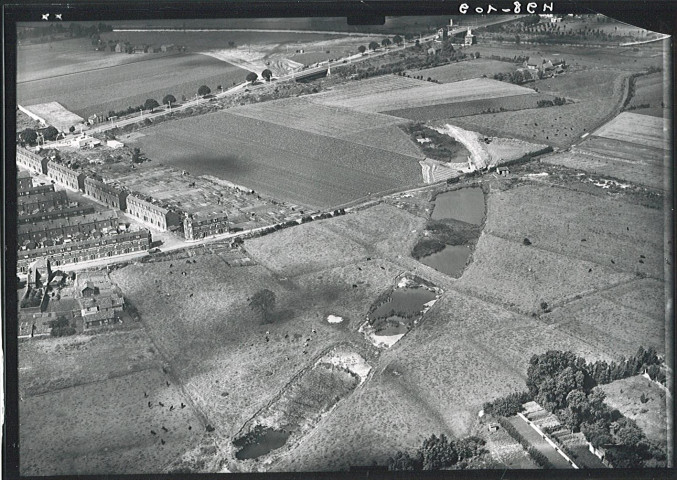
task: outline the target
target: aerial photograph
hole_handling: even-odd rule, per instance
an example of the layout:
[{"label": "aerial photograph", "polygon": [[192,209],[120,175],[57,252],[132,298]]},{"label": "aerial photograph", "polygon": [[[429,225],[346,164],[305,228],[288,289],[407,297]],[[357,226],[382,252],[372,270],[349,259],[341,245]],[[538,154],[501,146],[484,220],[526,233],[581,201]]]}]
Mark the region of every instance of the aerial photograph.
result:
[{"label": "aerial photograph", "polygon": [[353,25],[345,17],[117,20],[24,22],[17,25],[16,130],[16,293],[18,345],[19,472],[23,476],[287,472],[584,469],[673,467],[673,365],[671,37],[598,14],[558,14],[539,8],[537,13],[387,17],[383,25]]}]

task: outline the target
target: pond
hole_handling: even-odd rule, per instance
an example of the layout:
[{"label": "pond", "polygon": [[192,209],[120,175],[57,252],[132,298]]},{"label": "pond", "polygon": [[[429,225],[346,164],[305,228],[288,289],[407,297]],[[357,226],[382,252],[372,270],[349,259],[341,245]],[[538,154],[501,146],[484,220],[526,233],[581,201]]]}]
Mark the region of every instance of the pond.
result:
[{"label": "pond", "polygon": [[434,207],[431,218],[434,220],[453,219],[476,225],[481,225],[484,217],[485,204],[484,203],[484,195],[481,188],[474,187],[472,188],[464,188],[443,193],[437,196],[434,202]]},{"label": "pond", "polygon": [[420,259],[420,262],[454,278],[459,278],[464,270],[466,263],[471,253],[471,249],[466,245],[458,246],[447,245],[443,250]]},{"label": "pond", "polygon": [[284,430],[275,430],[266,426],[266,428],[256,429],[255,434],[251,439],[243,437],[233,442],[234,446],[242,446],[243,443],[248,442],[240,450],[236,452],[236,458],[240,460],[251,459],[257,458],[283,446],[291,434],[291,432]]},{"label": "pond", "polygon": [[418,288],[399,288],[394,290],[388,302],[384,303],[368,316],[370,320],[391,316],[398,314],[411,316],[419,313],[424,308],[424,304],[436,298],[436,294],[425,288],[422,287]]}]

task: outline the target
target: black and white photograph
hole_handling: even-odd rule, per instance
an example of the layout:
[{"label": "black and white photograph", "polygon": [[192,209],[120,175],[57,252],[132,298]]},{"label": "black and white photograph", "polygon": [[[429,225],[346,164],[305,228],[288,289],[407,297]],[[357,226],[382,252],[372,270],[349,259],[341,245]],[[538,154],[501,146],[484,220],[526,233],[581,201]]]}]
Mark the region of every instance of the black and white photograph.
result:
[{"label": "black and white photograph", "polygon": [[591,470],[612,479],[609,469],[648,471],[662,479],[673,466],[673,36],[607,10],[562,11],[556,2],[457,2],[442,9],[371,17],[324,15],[222,14],[208,17],[188,7],[184,16],[125,13],[76,16],[78,7],[54,4],[12,25],[14,75],[4,114],[15,116],[6,126],[3,273],[5,351],[7,396],[5,414],[16,416],[15,466],[15,475],[37,477],[90,475],[344,472],[348,474],[478,470],[519,479],[520,472],[547,478],[553,468],[577,476]]}]

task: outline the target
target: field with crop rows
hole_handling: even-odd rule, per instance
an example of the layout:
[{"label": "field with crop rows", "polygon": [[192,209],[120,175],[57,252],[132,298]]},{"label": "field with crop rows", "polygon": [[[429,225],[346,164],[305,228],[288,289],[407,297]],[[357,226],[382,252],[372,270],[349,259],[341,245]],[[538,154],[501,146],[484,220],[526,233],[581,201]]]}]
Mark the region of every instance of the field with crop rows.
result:
[{"label": "field with crop rows", "polygon": [[[663,243],[664,221],[663,212],[602,196],[595,196],[562,188],[554,188],[537,185],[527,185],[500,192],[495,190],[488,198],[488,216],[483,232],[521,244],[525,236],[532,244],[529,248],[548,251],[582,261],[595,263],[601,267],[625,272],[633,275],[640,274],[659,279],[663,278],[664,247]],[[592,274],[585,273],[584,277],[604,275],[594,265],[590,265],[593,269]]]},{"label": "field with crop rows", "polygon": [[411,156],[422,160],[425,156],[420,148],[405,131],[397,126],[395,126],[373,128],[340,137],[344,140],[366,146],[388,151],[394,153]]},{"label": "field with crop rows", "polygon": [[553,96],[540,94],[526,95],[517,95],[494,98],[481,99],[464,102],[441,103],[427,106],[386,111],[382,112],[393,116],[406,118],[415,121],[423,122],[435,120],[446,119],[482,114],[492,111],[511,111],[538,108],[538,100],[554,100]]},{"label": "field with crop rows", "polygon": [[666,149],[668,144],[666,136],[667,132],[664,129],[664,121],[662,117],[656,117],[628,112],[623,112],[600,128],[591,134],[595,136],[623,141],[644,146],[652,147],[658,149]]},{"label": "field with crop rows", "polygon": [[[166,386],[166,377],[158,368],[132,373],[102,381],[54,391],[46,394],[25,398],[20,404],[21,446],[21,475],[67,475],[104,474],[161,473],[166,465],[173,459],[187,450],[202,437],[204,427],[191,408],[178,408],[186,399],[174,385]],[[108,362],[100,356],[97,361]],[[170,412],[170,405],[177,407]],[[146,404],[151,401],[152,409]]]},{"label": "field with crop rows", "polygon": [[375,112],[381,112],[450,103],[468,102],[474,100],[496,98],[515,95],[527,95],[536,93],[530,89],[499,81],[486,79],[474,79],[446,84],[431,84],[412,88],[408,88],[403,91],[389,91],[340,99],[329,97],[316,96],[313,100],[329,105],[343,106],[360,110]]},{"label": "field with crop rows", "polygon": [[343,101],[347,101],[354,98],[367,97],[378,94],[394,91],[400,91],[416,87],[429,86],[429,82],[396,75],[383,75],[362,80],[349,82],[337,85],[330,90],[321,92],[308,98],[317,103],[332,104],[339,104]]},{"label": "field with crop rows", "polygon": [[195,175],[212,175],[260,191],[278,199],[313,207],[329,207],[358,199],[368,194],[422,183],[421,170],[416,158],[362,145],[234,115],[225,111],[175,121],[145,130],[146,135],[132,144],[144,150],[148,157],[179,168],[185,168]]},{"label": "field with crop rows", "polygon": [[406,71],[406,73],[413,76],[422,75],[425,79],[430,78],[441,83],[447,83],[481,77],[485,76],[492,79],[495,73],[511,73],[518,67],[511,63],[488,59],[481,58],[426,69]]},{"label": "field with crop rows", "polygon": [[[649,440],[656,442],[664,448],[668,445],[668,436],[667,427],[668,423],[665,393],[662,389],[644,377],[640,375],[608,383],[600,387],[606,394],[605,402],[611,407],[619,410],[623,415],[636,421]],[[640,402],[642,394],[649,398],[645,404]]]},{"label": "field with crop rows", "polygon": [[[667,81],[663,72],[658,72],[643,76],[636,79],[634,95],[628,105],[628,109],[632,108],[632,112],[634,113],[654,116],[659,117],[663,117],[666,112],[664,106],[669,100],[665,94],[669,89],[669,81]],[[633,108],[648,104],[650,107],[637,108]]]},{"label": "field with crop rows", "polygon": [[56,101],[68,109],[86,118],[95,113],[107,115],[110,110],[121,110],[131,106],[135,107],[144,103],[146,99],[152,98],[160,102],[166,94],[171,94],[180,100],[183,94],[188,98],[194,97],[200,85],[207,85],[215,92],[217,85],[231,86],[233,82],[240,83],[244,81],[247,72],[239,68],[203,55],[188,54],[181,55],[150,57],[144,61],[98,69],[64,77],[56,77],[19,83],[17,87],[17,103],[25,106]]},{"label": "field with crop rows", "polygon": [[316,134],[339,138],[360,133],[373,128],[407,123],[403,119],[377,113],[362,112],[346,108],[312,103],[306,98],[295,98],[297,97],[252,104],[240,107],[236,107],[228,110],[230,114],[268,122],[283,126]]}]

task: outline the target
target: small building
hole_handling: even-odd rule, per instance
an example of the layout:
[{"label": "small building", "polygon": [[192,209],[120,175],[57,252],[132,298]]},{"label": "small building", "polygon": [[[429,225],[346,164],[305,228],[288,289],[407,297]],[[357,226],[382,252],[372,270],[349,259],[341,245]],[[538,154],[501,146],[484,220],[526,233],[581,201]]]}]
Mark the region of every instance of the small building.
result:
[{"label": "small building", "polygon": [[41,174],[47,174],[48,162],[47,158],[25,148],[17,147],[16,156],[17,164],[31,171]]},{"label": "small building", "polygon": [[506,167],[497,167],[496,169],[496,173],[500,174],[498,175],[506,176],[510,173],[509,169]]},{"label": "small building", "polygon": [[427,54],[430,55],[435,55],[436,53],[436,49],[433,47],[431,47],[427,49]]},{"label": "small building", "polygon": [[[101,141],[96,138],[84,135],[71,139],[71,145],[76,148],[93,148],[101,145]],[[90,123],[98,123],[100,118],[94,115],[89,119]]]},{"label": "small building", "polygon": [[477,43],[475,35],[473,35],[470,28],[468,28],[466,34],[464,38],[464,44],[465,46],[469,46],[473,45]]},{"label": "small building", "polygon": [[50,260],[47,258],[39,258],[30,264],[28,271],[28,277],[27,286],[38,288],[49,283],[52,272]]},{"label": "small building", "polygon": [[186,215],[183,222],[184,230],[184,236],[186,240],[196,240],[207,237],[229,232],[228,214],[225,212],[212,212],[210,213],[194,213]]},{"label": "small building", "polygon": [[493,422],[488,424],[488,431],[491,433],[495,432],[499,430],[499,424],[497,423],[493,423]]},{"label": "small building", "polygon": [[127,202],[128,192],[122,188],[109,184],[107,184],[97,178],[87,176],[84,181],[84,190],[86,194],[106,204],[122,211],[126,211],[127,207]]},{"label": "small building", "polygon": [[175,47],[174,44],[163,44],[162,46],[161,44],[160,50],[163,52],[169,52],[174,51]]},{"label": "small building", "polygon": [[445,40],[449,37],[449,32],[448,28],[439,28],[437,31],[436,39],[442,41],[440,40]]},{"label": "small building", "polygon": [[113,50],[117,53],[125,53],[126,49],[125,45],[122,43],[118,42],[115,46],[115,50]]},{"label": "small building", "polygon": [[108,140],[107,142],[107,146],[113,149],[116,149],[124,147],[124,143],[121,142],[113,139],[114,140]]},{"label": "small building", "polygon": [[17,172],[17,192],[21,192],[29,190],[33,187],[33,180],[31,175],[28,171],[21,170]]},{"label": "small building", "polygon": [[49,160],[47,164],[47,176],[58,183],[74,190],[79,190],[84,191],[84,184],[85,174],[74,170],[65,165],[59,163],[53,160]]}]

